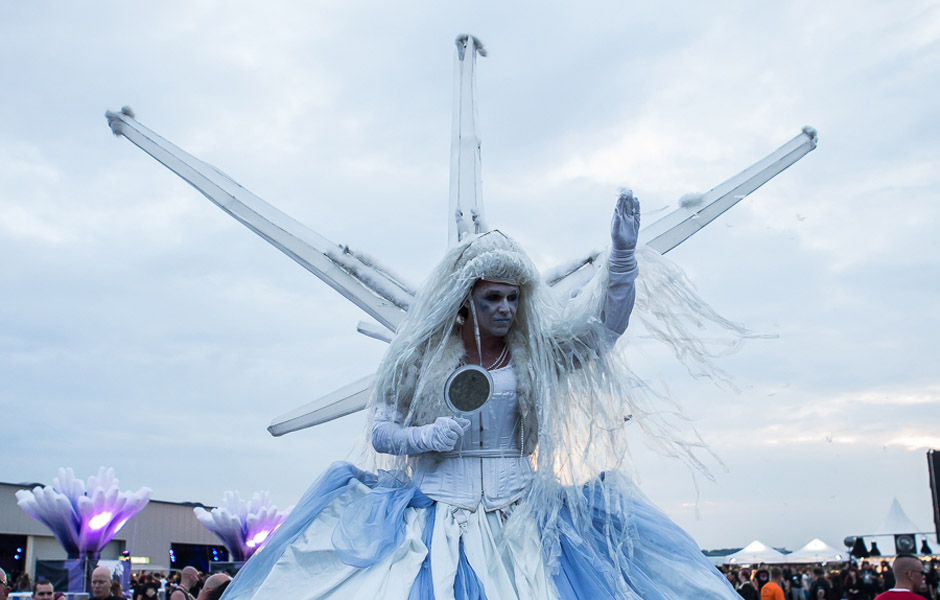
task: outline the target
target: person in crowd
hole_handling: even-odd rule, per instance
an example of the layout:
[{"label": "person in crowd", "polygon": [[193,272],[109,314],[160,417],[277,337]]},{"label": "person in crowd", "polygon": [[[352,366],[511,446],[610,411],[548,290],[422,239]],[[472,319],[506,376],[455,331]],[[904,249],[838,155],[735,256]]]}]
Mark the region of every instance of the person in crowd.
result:
[{"label": "person in crowd", "polygon": [[860,600],[860,589],[858,567],[854,564],[850,564],[848,569],[843,575],[842,581],[843,589],[843,598],[846,600]]},{"label": "person in crowd", "polygon": [[881,563],[880,575],[881,579],[881,591],[885,591],[894,587],[896,582],[892,570],[888,561],[883,560]]},{"label": "person in crowd", "polygon": [[198,570],[191,566],[187,566],[180,572],[180,577],[179,584],[171,584],[167,586],[167,600],[194,600],[193,592],[195,589],[200,575]]},{"label": "person in crowd", "polygon": [[915,556],[907,554],[900,554],[895,558],[892,568],[896,582],[894,587],[878,595],[874,600],[920,600],[924,597],[918,592],[926,592],[925,571],[922,561]]},{"label": "person in crowd", "polygon": [[785,600],[784,591],[784,583],[782,574],[782,570],[778,567],[772,567],[769,572],[770,580],[762,586],[760,593],[761,600]]},{"label": "person in crowd", "polygon": [[40,579],[35,584],[32,591],[32,600],[54,600],[54,586],[48,579]]},{"label": "person in crowd", "polygon": [[806,600],[804,593],[802,573],[799,569],[794,569],[791,573],[789,579],[789,585],[786,596],[787,600]]},{"label": "person in crowd", "polygon": [[112,593],[112,584],[113,580],[111,571],[107,567],[99,566],[93,570],[91,580],[91,597],[95,600],[121,600],[121,596],[114,596]]},{"label": "person in crowd", "polygon": [[0,600],[7,600],[7,599],[12,588],[8,579],[8,576],[4,570],[0,567]]},{"label": "person in crowd", "polygon": [[804,600],[809,600],[809,591],[813,581],[810,568],[803,569],[801,577],[802,581],[803,596]]},{"label": "person in crowd", "polygon": [[873,600],[874,596],[880,591],[880,583],[877,573],[867,561],[863,561],[859,576],[859,600]]},{"label": "person in crowd", "polygon": [[840,600],[844,598],[843,589],[843,574],[841,570],[833,569],[828,573],[827,578],[830,584],[831,590],[831,597],[837,600]]},{"label": "person in crowd", "polygon": [[770,580],[770,571],[766,564],[761,563],[753,575],[754,583],[759,593],[762,590],[763,586],[767,584]]},{"label": "person in crowd", "polygon": [[149,573],[145,573],[139,578],[137,586],[134,589],[134,600],[157,600],[160,585],[155,575]]},{"label": "person in crowd", "polygon": [[809,589],[809,600],[841,600],[833,597],[830,582],[826,579],[824,570],[820,567],[813,568],[814,579]]},{"label": "person in crowd", "polygon": [[[196,600],[207,600],[212,596],[219,597],[214,594],[215,590],[224,584],[226,587],[228,583],[232,578],[228,575],[224,573],[216,573],[207,578]],[[218,595],[222,595],[220,591]]]},{"label": "person in crowd", "polygon": [[223,594],[231,582],[231,579],[222,583],[211,592],[207,595],[206,600],[221,600]]},{"label": "person in crowd", "polygon": [[742,569],[738,574],[738,581],[734,588],[740,596],[746,600],[758,600],[759,596],[756,588],[750,579],[750,574],[746,569]]},{"label": "person in crowd", "polygon": [[940,570],[938,570],[938,563],[937,559],[930,559],[930,567],[926,576],[926,583],[930,600],[938,600],[938,586],[940,586]]},{"label": "person in crowd", "polygon": [[24,572],[16,580],[15,591],[22,592],[31,591],[33,587],[29,574]]}]

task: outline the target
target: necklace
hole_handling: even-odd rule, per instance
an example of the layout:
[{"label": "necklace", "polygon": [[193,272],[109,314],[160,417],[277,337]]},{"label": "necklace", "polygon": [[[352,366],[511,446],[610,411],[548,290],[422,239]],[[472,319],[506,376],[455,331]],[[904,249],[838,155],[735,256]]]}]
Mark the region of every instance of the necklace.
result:
[{"label": "necklace", "polygon": [[506,359],[508,355],[508,345],[504,343],[504,346],[501,352],[498,356],[495,362],[486,368],[488,370],[493,370],[503,363]]}]

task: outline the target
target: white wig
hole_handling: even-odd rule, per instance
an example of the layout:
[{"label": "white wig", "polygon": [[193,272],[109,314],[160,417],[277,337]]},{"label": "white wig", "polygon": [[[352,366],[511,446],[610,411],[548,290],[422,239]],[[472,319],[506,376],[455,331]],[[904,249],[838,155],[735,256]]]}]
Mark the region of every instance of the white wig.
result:
[{"label": "white wig", "polygon": [[[513,284],[520,288],[519,308],[508,341],[515,366],[524,365],[531,353],[542,353],[547,342],[545,324],[555,310],[540,284],[539,273],[529,258],[515,242],[501,232],[494,230],[471,238],[450,250],[431,274],[400,327],[378,370],[372,400],[372,409],[384,405],[395,410],[405,425],[422,425],[432,422],[439,416],[453,416],[443,401],[443,388],[445,380],[464,358],[464,348],[459,334],[462,321],[459,317],[460,309],[478,279]],[[537,370],[520,373],[520,386],[526,393],[519,395],[528,449],[534,449],[538,432],[535,398],[529,391],[531,384],[543,388],[542,377],[535,377]]]}]

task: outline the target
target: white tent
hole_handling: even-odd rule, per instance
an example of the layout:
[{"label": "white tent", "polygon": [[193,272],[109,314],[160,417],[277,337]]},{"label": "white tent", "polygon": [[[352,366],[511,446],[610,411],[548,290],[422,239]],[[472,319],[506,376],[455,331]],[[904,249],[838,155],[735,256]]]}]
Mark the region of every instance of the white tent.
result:
[{"label": "white tent", "polygon": [[801,548],[790,554],[785,556],[786,563],[814,563],[839,562],[847,560],[848,556],[848,552],[843,550],[838,550],[818,538],[815,538]]},{"label": "white tent", "polygon": [[910,533],[919,533],[924,531],[912,522],[912,521],[906,514],[895,497],[882,524],[874,535],[881,536]]},{"label": "white tent", "polygon": [[895,535],[904,534],[915,534],[915,553],[919,550],[921,542],[925,540],[932,544],[936,544],[934,535],[927,532],[912,521],[905,512],[896,497],[895,497],[880,526],[873,534],[864,535],[864,540],[867,547],[871,547],[872,542],[876,542],[881,553],[888,556],[896,554],[898,550],[895,546]]},{"label": "white tent", "polygon": [[726,564],[746,564],[765,563],[778,564],[786,562],[786,555],[768,546],[757,540],[754,540],[741,550],[725,557],[723,563]]}]

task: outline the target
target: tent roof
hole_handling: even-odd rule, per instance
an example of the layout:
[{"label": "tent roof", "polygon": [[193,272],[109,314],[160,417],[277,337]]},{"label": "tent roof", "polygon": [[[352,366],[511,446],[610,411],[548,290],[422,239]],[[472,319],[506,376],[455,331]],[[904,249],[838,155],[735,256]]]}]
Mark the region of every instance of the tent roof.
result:
[{"label": "tent roof", "polygon": [[786,555],[768,546],[757,540],[754,540],[741,550],[725,557],[724,564],[750,564],[763,562],[768,563],[784,563]]},{"label": "tent roof", "polygon": [[815,538],[801,548],[786,556],[787,563],[810,563],[840,561],[846,560],[848,556],[848,551],[839,550],[831,546],[818,538]]},{"label": "tent roof", "polygon": [[923,532],[923,530],[917,527],[906,514],[895,497],[882,524],[874,535],[888,535]]}]

